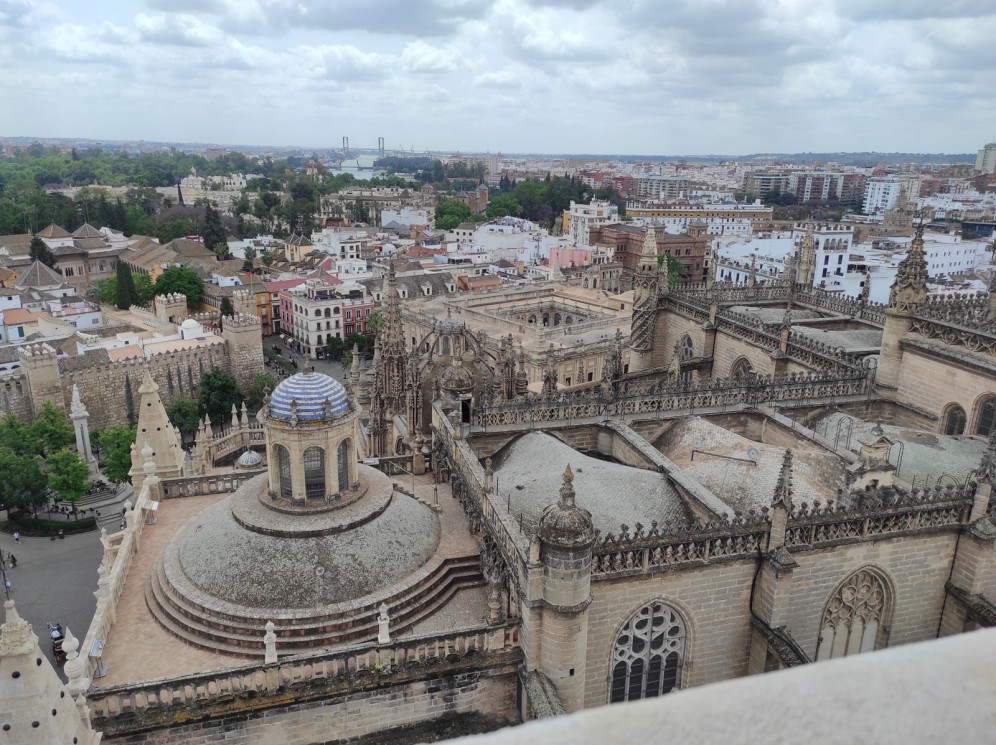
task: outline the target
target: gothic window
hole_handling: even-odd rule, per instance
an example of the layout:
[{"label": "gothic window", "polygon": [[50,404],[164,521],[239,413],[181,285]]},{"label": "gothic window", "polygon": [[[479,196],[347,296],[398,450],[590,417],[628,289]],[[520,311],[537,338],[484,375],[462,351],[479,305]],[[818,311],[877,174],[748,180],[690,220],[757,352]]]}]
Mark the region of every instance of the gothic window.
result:
[{"label": "gothic window", "polygon": [[984,400],[979,408],[975,428],[975,434],[988,438],[996,428],[996,396],[990,396]]},{"label": "gothic window", "polygon": [[694,355],[694,349],[693,342],[689,335],[685,334],[679,342],[679,356],[681,360],[686,360],[691,359]]},{"label": "gothic window", "polygon": [[341,492],[347,491],[349,487],[349,458],[350,444],[348,439],[344,439],[339,445],[337,449],[338,489]]},{"label": "gothic window", "polygon": [[305,491],[307,499],[324,499],[326,491],[325,486],[325,451],[318,447],[310,447],[305,450],[303,455],[305,478]]},{"label": "gothic window", "polygon": [[962,435],[965,430],[967,418],[964,409],[956,403],[948,407],[943,420],[943,433],[947,435]]},{"label": "gothic window", "polygon": [[831,659],[873,650],[885,645],[885,635],[891,606],[890,595],[886,582],[878,572],[865,567],[851,575],[836,589],[824,610],[817,650],[817,660]]},{"label": "gothic window", "polygon": [[731,368],[730,376],[734,379],[742,379],[748,376],[754,372],[751,364],[748,359],[744,357],[741,357],[736,360]]},{"label": "gothic window", "polygon": [[624,626],[617,636],[612,654],[610,694],[610,703],[628,701],[660,696],[680,687],[680,677],[686,637],[684,622],[676,611],[662,602],[656,601],[641,608]]},{"label": "gothic window", "polygon": [[291,471],[290,457],[287,448],[281,445],[275,445],[274,447],[279,474],[279,486],[280,496],[288,499],[292,498]]}]

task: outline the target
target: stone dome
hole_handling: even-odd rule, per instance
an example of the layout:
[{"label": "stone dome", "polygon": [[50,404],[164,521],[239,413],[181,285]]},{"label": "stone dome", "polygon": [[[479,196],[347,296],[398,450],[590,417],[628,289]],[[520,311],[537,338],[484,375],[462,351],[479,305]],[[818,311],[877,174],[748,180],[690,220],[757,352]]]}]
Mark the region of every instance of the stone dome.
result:
[{"label": "stone dome", "polygon": [[282,381],[271,394],[269,405],[269,417],[276,419],[291,420],[294,414],[292,402],[296,402],[296,412],[298,420],[307,421],[322,421],[325,417],[325,401],[329,401],[332,418],[348,413],[350,409],[346,390],[339,382],[324,374],[312,372],[301,372]]},{"label": "stone dome", "polygon": [[446,334],[459,333],[463,331],[465,327],[464,321],[454,318],[448,313],[446,317],[438,320],[435,327],[436,331],[441,334]]},{"label": "stone dome", "polygon": [[180,328],[184,330],[197,330],[201,328],[200,324],[196,320],[192,318],[188,318],[181,323]]},{"label": "stone dome", "polygon": [[252,468],[259,465],[263,462],[263,457],[257,452],[252,450],[248,450],[240,456],[237,461],[237,466],[243,468]]},{"label": "stone dome", "polygon": [[569,465],[563,475],[563,484],[560,490],[560,498],[558,502],[547,507],[544,511],[540,520],[539,531],[540,538],[545,543],[564,548],[579,548],[592,545],[595,536],[591,513],[575,504],[575,491],[573,485],[574,475]]},{"label": "stone dome", "polygon": [[447,368],[441,377],[440,382],[440,386],[443,390],[458,393],[466,393],[472,391],[474,386],[474,381],[468,369],[457,360],[455,363]]}]

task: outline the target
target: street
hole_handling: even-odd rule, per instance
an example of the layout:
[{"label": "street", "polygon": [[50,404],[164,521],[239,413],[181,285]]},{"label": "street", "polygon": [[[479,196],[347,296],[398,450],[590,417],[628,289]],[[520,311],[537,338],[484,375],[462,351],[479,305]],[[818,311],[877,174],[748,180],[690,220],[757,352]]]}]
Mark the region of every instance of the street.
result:
[{"label": "street", "polygon": [[[314,370],[334,378],[341,382],[345,382],[342,363],[334,360],[312,360],[303,354],[292,351],[287,344],[276,333],[267,337],[263,337],[263,349],[271,349],[275,346],[279,348],[283,357],[288,360],[296,361],[298,365],[297,372],[309,371],[314,365]],[[267,367],[264,371],[280,380],[279,371]]]},{"label": "street", "polygon": [[[0,532],[0,549],[5,557],[12,552],[18,561],[15,569],[7,561],[6,575],[12,586],[10,596],[15,601],[18,614],[32,625],[34,633],[38,636],[41,649],[54,666],[47,622],[58,622],[71,630],[81,643],[80,653],[85,655],[82,644],[95,611],[96,601],[93,593],[97,590],[97,569],[104,554],[98,530],[57,539],[22,537],[16,544],[12,535]],[[60,676],[65,680],[62,669],[57,667]]]}]

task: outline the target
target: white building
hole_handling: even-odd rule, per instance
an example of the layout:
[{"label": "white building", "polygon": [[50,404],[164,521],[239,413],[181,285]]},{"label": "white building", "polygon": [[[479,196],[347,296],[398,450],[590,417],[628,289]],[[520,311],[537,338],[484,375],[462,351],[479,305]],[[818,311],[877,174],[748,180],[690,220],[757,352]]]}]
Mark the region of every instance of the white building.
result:
[{"label": "white building", "polygon": [[381,227],[392,229],[403,228],[410,228],[414,226],[425,226],[430,228],[434,227],[434,213],[426,209],[415,209],[407,207],[403,207],[399,209],[383,209],[380,214]]},{"label": "white building", "polygon": [[975,170],[989,174],[996,173],[996,143],[988,143],[978,151],[975,167]]},{"label": "white building", "polygon": [[901,192],[901,180],[894,177],[873,177],[866,182],[862,206],[862,210],[866,215],[880,214],[895,207]]},{"label": "white building", "polygon": [[619,218],[618,208],[613,202],[594,200],[589,204],[578,204],[572,201],[569,208],[565,213],[564,231],[577,246],[588,246],[590,228],[597,226],[617,222]]}]

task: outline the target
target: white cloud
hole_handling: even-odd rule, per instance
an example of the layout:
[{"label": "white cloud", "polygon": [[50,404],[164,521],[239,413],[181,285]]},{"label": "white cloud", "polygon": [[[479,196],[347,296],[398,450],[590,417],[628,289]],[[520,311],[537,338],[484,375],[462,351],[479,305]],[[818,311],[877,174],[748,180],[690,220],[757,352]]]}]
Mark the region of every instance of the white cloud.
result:
[{"label": "white cloud", "polygon": [[402,63],[408,72],[421,73],[433,73],[452,72],[458,68],[457,56],[452,49],[446,49],[430,45],[420,40],[406,44],[401,57]]},{"label": "white cloud", "polygon": [[479,87],[503,89],[513,89],[522,87],[523,83],[521,77],[507,70],[502,70],[498,71],[487,71],[477,76],[474,80],[474,84]]}]

